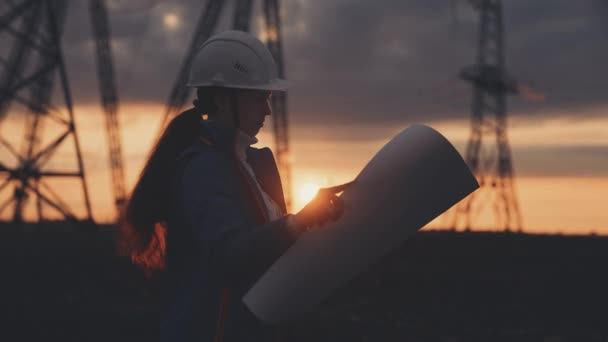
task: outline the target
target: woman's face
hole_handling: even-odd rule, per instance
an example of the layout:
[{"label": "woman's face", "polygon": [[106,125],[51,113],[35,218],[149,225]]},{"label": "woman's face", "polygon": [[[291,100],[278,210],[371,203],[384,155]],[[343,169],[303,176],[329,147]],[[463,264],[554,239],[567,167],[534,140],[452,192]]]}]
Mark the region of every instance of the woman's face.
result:
[{"label": "woman's face", "polygon": [[245,133],[253,137],[255,137],[263,126],[266,116],[271,115],[271,91],[265,90],[242,90],[237,93],[237,105],[239,113],[240,129]]}]

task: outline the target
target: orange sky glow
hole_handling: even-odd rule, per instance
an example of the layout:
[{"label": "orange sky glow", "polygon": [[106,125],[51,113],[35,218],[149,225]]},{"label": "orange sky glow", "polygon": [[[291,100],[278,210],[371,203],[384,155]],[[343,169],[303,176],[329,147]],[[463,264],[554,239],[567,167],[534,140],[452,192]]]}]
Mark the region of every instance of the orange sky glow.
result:
[{"label": "orange sky glow", "polygon": [[[516,178],[515,185],[523,218],[524,231],[533,233],[596,234],[608,235],[608,212],[605,204],[608,197],[608,177],[598,176],[521,176]],[[367,162],[395,134],[411,123],[384,128],[379,135],[386,137],[372,140],[357,139],[356,132],[351,139],[334,140],[323,130],[306,130],[291,126],[291,145],[294,201],[292,211],[299,210],[314,193],[314,188],[334,185],[354,179]],[[99,107],[76,107],[77,117],[76,122],[83,152],[85,168],[93,210],[94,219],[98,222],[110,222],[114,217],[104,120]],[[509,123],[509,139],[512,146],[558,145],[579,146],[608,145],[608,118],[598,116],[594,119],[574,121],[563,119],[546,120],[541,124],[530,125],[526,120],[518,119]],[[133,186],[151,146],[151,141],[157,131],[162,111],[161,107],[154,105],[124,105],[121,111],[130,114],[120,116],[120,121],[128,189]],[[448,138],[461,152],[469,133],[469,121],[456,121],[427,123]],[[78,182],[71,180],[48,182],[76,213],[83,213],[82,194]],[[23,121],[6,120],[2,127],[2,135],[18,146],[21,142]],[[67,141],[51,163],[63,168],[75,166],[72,143]],[[273,147],[270,125],[266,125],[258,137],[260,141],[255,147],[266,146]],[[473,228],[483,230],[494,230],[491,217],[483,215]],[[427,225],[427,229],[442,227],[441,217]],[[26,217],[34,217],[35,209],[32,204],[26,208]],[[516,174],[518,169],[518,155],[513,155]],[[0,195],[0,201],[10,194],[5,189]],[[0,156],[6,161],[7,151],[0,150]],[[8,209],[1,217],[5,220],[11,213]],[[48,216],[53,218],[52,211],[47,210]]]}]

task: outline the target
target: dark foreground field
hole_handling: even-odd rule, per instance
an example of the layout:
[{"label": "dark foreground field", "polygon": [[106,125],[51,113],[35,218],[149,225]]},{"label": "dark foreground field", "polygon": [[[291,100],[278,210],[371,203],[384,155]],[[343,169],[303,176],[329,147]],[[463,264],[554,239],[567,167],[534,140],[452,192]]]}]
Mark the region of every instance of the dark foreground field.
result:
[{"label": "dark foreground field", "polygon": [[[316,313],[293,328],[301,341],[531,341],[608,341],[608,239],[595,237],[534,236],[517,234],[423,232],[404,243],[400,249],[337,292],[322,305]],[[140,273],[125,260],[112,255],[110,230],[95,233],[59,231],[53,228],[45,232],[18,233],[7,227],[0,240],[1,292],[0,341],[155,341],[158,296],[155,283],[145,282]]]}]

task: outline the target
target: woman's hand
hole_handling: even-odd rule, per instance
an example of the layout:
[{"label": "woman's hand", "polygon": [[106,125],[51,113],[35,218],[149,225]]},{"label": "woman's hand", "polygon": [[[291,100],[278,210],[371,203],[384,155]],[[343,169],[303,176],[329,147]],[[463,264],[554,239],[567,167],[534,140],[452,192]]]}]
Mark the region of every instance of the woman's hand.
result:
[{"label": "woman's hand", "polygon": [[321,225],[327,222],[336,220],[342,215],[344,207],[343,199],[335,195],[341,192],[355,181],[353,181],[348,183],[328,188],[321,188],[310,202],[295,215],[294,220],[296,227],[301,230],[306,230],[314,226]]}]

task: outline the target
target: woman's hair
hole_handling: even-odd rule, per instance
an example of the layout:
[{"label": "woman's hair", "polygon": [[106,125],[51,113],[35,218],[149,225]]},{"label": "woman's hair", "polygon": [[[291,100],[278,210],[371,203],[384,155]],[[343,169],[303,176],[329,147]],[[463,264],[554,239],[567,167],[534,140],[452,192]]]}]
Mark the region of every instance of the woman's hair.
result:
[{"label": "woman's hair", "polygon": [[217,109],[215,102],[213,98],[219,90],[214,87],[198,87],[197,90],[197,97],[193,103],[194,105],[200,112],[208,114],[211,113],[216,113]]},{"label": "woman's hair", "polygon": [[228,88],[210,86],[208,87],[201,87],[197,88],[197,99],[194,100],[194,106],[201,112],[207,114],[211,117],[218,112],[218,108],[214,99],[219,94],[231,96],[236,94],[239,90],[238,89]]},{"label": "woman's hair", "polygon": [[153,149],[142,171],[131,195],[119,216],[118,229],[118,251],[121,255],[130,257],[132,262],[140,267],[148,276],[165,268],[165,250],[166,224],[170,203],[170,181],[175,170],[176,160],[180,153],[193,143],[198,136],[202,114],[206,113],[201,106],[203,102],[199,98],[195,110],[185,111],[174,118],[165,130]]}]

